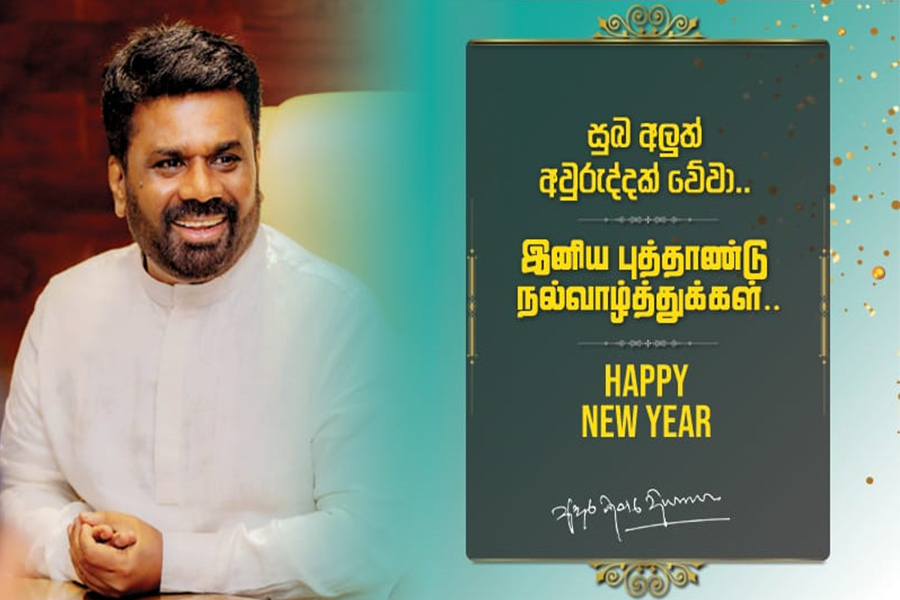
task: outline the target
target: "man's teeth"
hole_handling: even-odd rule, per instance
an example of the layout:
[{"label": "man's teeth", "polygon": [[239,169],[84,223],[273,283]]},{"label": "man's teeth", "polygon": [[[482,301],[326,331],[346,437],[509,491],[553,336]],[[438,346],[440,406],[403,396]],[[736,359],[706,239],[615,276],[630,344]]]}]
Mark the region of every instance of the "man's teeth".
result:
[{"label": "man's teeth", "polygon": [[188,221],[176,220],[175,224],[182,227],[191,228],[203,228],[215,226],[225,220],[225,216],[219,216],[219,217],[202,220],[194,220]]}]

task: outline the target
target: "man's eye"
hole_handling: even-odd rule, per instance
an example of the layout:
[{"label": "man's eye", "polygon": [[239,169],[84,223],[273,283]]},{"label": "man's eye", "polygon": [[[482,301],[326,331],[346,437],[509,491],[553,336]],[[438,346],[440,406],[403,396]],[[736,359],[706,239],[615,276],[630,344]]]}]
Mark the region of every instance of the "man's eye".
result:
[{"label": "man's eye", "polygon": [[156,162],[153,166],[154,169],[165,170],[173,170],[177,169],[183,165],[181,159],[173,158],[165,159]]},{"label": "man's eye", "polygon": [[233,167],[241,160],[240,157],[230,154],[225,154],[214,157],[214,164],[224,167],[228,168]]}]

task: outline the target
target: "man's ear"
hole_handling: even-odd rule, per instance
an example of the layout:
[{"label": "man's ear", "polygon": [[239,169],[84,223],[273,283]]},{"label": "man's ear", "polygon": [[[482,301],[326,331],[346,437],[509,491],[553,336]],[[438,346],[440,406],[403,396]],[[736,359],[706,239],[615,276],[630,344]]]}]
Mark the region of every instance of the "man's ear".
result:
[{"label": "man's ear", "polygon": [[[257,190],[259,190],[260,163],[260,145],[258,140],[255,145],[254,151],[255,159],[256,170],[257,184]],[[261,201],[263,197],[261,193],[259,195]]]},{"label": "man's ear", "polygon": [[125,177],[125,169],[120,160],[114,156],[110,155],[108,159],[108,182],[113,197],[115,214],[120,218],[124,218],[126,214],[126,201],[127,197]]}]

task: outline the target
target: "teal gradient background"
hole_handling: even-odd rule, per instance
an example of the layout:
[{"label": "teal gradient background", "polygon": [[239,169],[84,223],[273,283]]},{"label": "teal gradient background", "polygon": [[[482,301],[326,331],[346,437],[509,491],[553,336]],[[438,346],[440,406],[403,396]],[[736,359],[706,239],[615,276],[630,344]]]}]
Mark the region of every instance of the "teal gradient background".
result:
[{"label": "teal gradient background", "polygon": [[[895,107],[900,103],[900,5],[896,2],[777,2],[666,2],[672,13],[700,17],[700,31],[708,38],[824,38],[831,44],[832,158],[841,157],[841,165],[831,164],[832,262],[831,555],[825,563],[759,564],[710,564],[700,571],[700,586],[672,590],[669,597],[697,599],[816,598],[898,598],[896,570],[900,555],[900,304],[900,211],[890,206],[900,199],[900,162],[896,156],[900,115]],[[390,230],[404,245],[392,269],[402,264],[402,277],[396,277],[404,318],[400,328],[408,353],[404,366],[409,402],[403,404],[403,427],[398,433],[406,459],[396,485],[409,497],[407,517],[400,522],[412,547],[411,573],[402,586],[408,598],[547,599],[628,598],[626,591],[596,585],[591,567],[581,564],[474,564],[465,557],[465,61],[465,43],[472,38],[588,38],[597,30],[597,16],[624,15],[632,2],[470,0],[390,4],[375,28],[385,36],[379,44],[389,81],[416,93],[420,111],[410,113],[407,124],[416,134],[414,153],[401,177],[414,188]],[[877,282],[871,274],[877,264],[887,275]],[[483,506],[488,513],[508,509],[504,506]],[[748,368],[747,377],[766,377]],[[764,87],[749,93],[772,93]],[[748,426],[765,427],[765,419]]]}]

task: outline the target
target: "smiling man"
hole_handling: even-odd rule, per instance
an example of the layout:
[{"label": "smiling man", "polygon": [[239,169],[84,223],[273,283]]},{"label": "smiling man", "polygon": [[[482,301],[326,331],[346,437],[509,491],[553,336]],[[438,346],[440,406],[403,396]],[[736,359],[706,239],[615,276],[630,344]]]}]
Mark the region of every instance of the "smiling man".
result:
[{"label": "smiling man", "polygon": [[354,279],[259,222],[261,197],[258,182],[260,87],[256,66],[242,48],[230,40],[184,23],[138,30],[105,68],[102,105],[109,146],[108,177],[117,216],[125,218],[136,244],[96,256],[54,277],[38,299],[17,355],[0,443],[3,513],[32,540],[27,563],[37,572],[55,579],[72,579],[104,595],[120,596],[157,590],[249,594],[277,597],[385,596],[393,561],[378,516],[382,498],[373,492],[379,474],[376,400],[384,396],[384,371],[375,365],[375,356],[384,356],[382,321],[366,291]]}]

